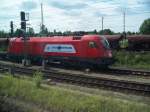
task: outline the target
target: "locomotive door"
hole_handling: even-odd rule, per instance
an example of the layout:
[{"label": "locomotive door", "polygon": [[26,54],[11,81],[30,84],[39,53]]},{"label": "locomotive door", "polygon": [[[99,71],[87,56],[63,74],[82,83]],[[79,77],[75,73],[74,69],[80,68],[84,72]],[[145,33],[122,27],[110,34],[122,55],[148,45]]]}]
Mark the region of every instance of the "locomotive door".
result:
[{"label": "locomotive door", "polygon": [[90,58],[97,57],[98,53],[98,46],[95,41],[88,41],[87,46],[88,44],[87,51],[87,57]]}]

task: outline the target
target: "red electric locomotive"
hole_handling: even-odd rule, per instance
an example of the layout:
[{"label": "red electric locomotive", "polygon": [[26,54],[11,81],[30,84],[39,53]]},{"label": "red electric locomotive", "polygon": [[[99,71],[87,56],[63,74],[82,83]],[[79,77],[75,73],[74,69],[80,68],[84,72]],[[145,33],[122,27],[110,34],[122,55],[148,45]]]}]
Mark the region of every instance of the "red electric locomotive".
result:
[{"label": "red electric locomotive", "polygon": [[108,41],[105,38],[105,37],[97,35],[86,35],[84,36],[79,36],[81,37],[75,36],[64,36],[44,37],[38,38],[40,37],[33,37],[29,38],[25,43],[23,39],[24,38],[12,38],[10,41],[8,51],[9,57],[10,59],[21,60],[24,58],[24,54],[26,54],[28,59],[32,61],[30,62],[35,62],[45,60],[52,62],[58,61],[64,63],[68,63],[81,65],[86,66],[103,66],[101,67],[107,66],[113,63],[112,54],[109,45]]}]

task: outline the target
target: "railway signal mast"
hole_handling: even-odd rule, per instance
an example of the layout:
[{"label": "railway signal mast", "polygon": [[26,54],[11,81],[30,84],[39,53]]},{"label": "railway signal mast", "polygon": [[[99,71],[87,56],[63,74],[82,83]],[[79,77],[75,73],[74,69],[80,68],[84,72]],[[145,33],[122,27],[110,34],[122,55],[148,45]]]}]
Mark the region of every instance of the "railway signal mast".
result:
[{"label": "railway signal mast", "polygon": [[29,13],[26,13],[23,11],[20,12],[21,20],[21,29],[22,35],[24,42],[24,52],[23,50],[24,54],[24,60],[23,58],[22,63],[24,66],[29,65],[28,54],[27,56],[28,52],[27,54],[28,49],[27,40],[30,38],[27,38],[26,33],[26,21],[29,21]]},{"label": "railway signal mast", "polygon": [[10,29],[11,27],[10,32],[10,37],[13,37],[14,29],[13,25],[13,21],[10,21]]},{"label": "railway signal mast", "polygon": [[25,12],[21,11],[20,16],[21,14],[21,29],[23,32],[23,38],[25,38],[25,35],[24,35],[26,32],[26,23]]}]

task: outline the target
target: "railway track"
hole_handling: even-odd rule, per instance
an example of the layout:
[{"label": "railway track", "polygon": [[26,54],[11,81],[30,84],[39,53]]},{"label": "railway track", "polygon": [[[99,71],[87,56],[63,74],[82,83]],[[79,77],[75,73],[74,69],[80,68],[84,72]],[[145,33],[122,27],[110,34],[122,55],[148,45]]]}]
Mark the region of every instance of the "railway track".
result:
[{"label": "railway track", "polygon": [[113,68],[111,68],[106,71],[104,72],[118,75],[129,75],[142,76],[150,76],[150,71],[137,70],[129,69]]},{"label": "railway track", "polygon": [[[47,79],[47,78],[57,82],[69,83],[74,84],[95,88],[100,88],[109,89],[117,91],[133,93],[142,95],[146,95],[150,96],[150,83],[144,83],[132,81],[123,80],[113,79],[101,77],[95,77],[87,75],[80,74],[76,74],[65,72],[61,72],[53,70],[42,70],[41,68],[41,72],[45,75],[42,76]],[[5,64],[0,63],[0,69],[4,71],[5,71],[9,70],[13,75],[13,73],[24,74],[31,76],[38,69],[33,68],[17,66]]]},{"label": "railway track", "polygon": [[[105,70],[92,69],[91,72],[94,73],[103,73],[111,75],[115,75],[119,76],[120,74],[120,76],[127,75],[125,76],[129,75],[138,76],[150,77],[150,71],[141,70],[129,69],[120,68],[114,67],[116,68],[113,67],[111,67]],[[68,66],[70,67],[66,67],[59,65],[58,66],[56,65],[52,66],[54,65],[51,65],[47,67],[47,69],[52,67],[57,68],[67,69],[65,70],[69,69],[68,68],[72,70],[84,71],[82,70],[84,69],[73,67],[75,66],[72,67]]]},{"label": "railway track", "polygon": [[[148,76],[149,78],[150,74],[150,71],[147,71],[143,70],[145,71],[142,70],[128,69],[119,68],[115,67],[116,68],[112,67],[106,70],[101,70],[95,69],[93,70],[92,68],[92,72],[99,73],[104,73],[114,75],[127,75],[142,76],[146,76],[144,77]],[[0,60],[2,60],[6,58],[7,58],[7,53],[5,52],[0,52]],[[81,70],[81,68],[79,68],[75,69],[74,65],[73,67],[70,67],[69,65],[69,69],[77,70]],[[60,68],[58,67],[65,69],[66,69],[68,68],[61,65],[62,66],[57,65],[59,66],[56,65],[56,69],[57,67]],[[49,66],[46,68],[51,67],[49,68],[53,67],[53,66]],[[54,66],[55,67],[55,64]]]}]

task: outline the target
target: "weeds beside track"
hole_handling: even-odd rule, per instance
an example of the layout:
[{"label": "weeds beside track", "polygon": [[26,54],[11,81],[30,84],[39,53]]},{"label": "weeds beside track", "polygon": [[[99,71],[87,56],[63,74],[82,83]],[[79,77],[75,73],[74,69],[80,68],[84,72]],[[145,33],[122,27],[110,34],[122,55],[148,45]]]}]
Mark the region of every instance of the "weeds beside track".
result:
[{"label": "weeds beside track", "polygon": [[[100,88],[115,90],[123,92],[128,92],[143,95],[149,95],[150,91],[150,83],[143,83],[132,81],[122,80],[107,78],[101,77],[97,77],[86,75],[80,74],[76,74],[65,72],[56,71],[52,70],[42,70],[41,68],[41,72],[45,75],[42,76],[47,79],[52,79],[54,81],[58,82],[62,82],[67,83],[80,85],[89,87]],[[12,74],[15,73],[21,74],[25,74],[29,76],[32,76],[33,73],[37,71],[37,69],[33,68],[24,67],[11,65],[4,64],[0,64],[1,69],[8,69]]]}]

